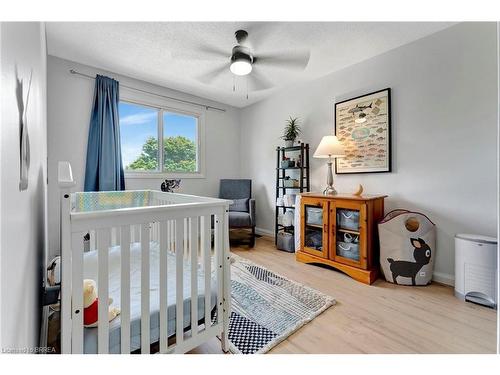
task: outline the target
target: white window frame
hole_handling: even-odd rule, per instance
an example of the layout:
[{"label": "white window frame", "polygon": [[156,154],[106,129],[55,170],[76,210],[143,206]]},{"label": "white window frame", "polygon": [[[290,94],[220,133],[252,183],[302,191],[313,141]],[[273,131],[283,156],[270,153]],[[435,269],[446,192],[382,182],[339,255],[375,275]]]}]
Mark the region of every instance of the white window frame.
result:
[{"label": "white window frame", "polygon": [[[159,157],[158,164],[160,170],[154,171],[136,171],[124,170],[125,179],[196,179],[205,178],[205,112],[196,107],[188,105],[171,105],[162,101],[156,100],[150,100],[146,101],[137,98],[130,94],[125,96],[121,95],[119,101],[122,102],[154,109],[158,111],[157,130]],[[163,171],[163,135],[164,131],[163,114],[165,112],[189,116],[197,118],[197,162],[198,170],[195,172],[167,172]]]}]

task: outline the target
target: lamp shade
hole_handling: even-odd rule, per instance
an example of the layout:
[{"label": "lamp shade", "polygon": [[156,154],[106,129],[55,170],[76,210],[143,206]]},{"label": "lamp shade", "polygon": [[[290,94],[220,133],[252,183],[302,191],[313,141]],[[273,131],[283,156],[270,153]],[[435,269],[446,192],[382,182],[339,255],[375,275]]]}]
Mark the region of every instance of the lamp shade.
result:
[{"label": "lamp shade", "polygon": [[331,135],[323,136],[323,137],[314,154],[312,157],[319,158],[341,157],[345,156],[345,152],[343,146],[337,138],[338,137]]}]

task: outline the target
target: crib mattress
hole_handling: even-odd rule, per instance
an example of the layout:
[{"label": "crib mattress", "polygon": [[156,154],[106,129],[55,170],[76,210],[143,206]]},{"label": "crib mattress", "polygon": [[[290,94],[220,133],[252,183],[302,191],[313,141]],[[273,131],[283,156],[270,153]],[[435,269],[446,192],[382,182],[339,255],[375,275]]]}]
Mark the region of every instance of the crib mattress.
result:
[{"label": "crib mattress", "polygon": [[[130,279],[131,283],[130,292],[130,340],[131,352],[141,348],[141,286],[140,282],[141,276],[141,248],[140,243],[132,243],[130,249]],[[160,337],[159,320],[159,248],[157,242],[151,242],[150,251],[150,339],[151,343],[158,342]],[[167,313],[168,317],[167,328],[168,336],[175,334],[176,324],[176,263],[175,254],[168,252],[168,270],[167,274],[168,304]],[[111,247],[109,254],[109,297],[113,299],[113,306],[120,307],[120,246]],[[191,323],[191,283],[190,278],[191,266],[189,261],[183,260],[183,325],[186,329]],[[121,340],[120,315],[109,323],[109,353],[120,353]],[[84,254],[84,278],[92,279],[98,281],[97,272],[97,251],[91,251]],[[97,353],[98,343],[98,328],[84,328],[84,353]],[[204,281],[204,270],[198,269],[198,308],[197,315],[199,320],[204,319],[205,304]],[[211,286],[211,310],[216,306],[216,285],[214,268],[212,265]]]}]

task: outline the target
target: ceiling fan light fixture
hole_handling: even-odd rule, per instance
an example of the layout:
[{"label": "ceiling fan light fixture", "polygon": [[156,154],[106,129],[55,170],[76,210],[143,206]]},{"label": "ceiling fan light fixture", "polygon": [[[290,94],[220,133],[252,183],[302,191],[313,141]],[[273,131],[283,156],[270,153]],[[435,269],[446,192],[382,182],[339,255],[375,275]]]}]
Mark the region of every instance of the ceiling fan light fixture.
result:
[{"label": "ceiling fan light fixture", "polygon": [[248,75],[252,70],[252,66],[251,62],[247,59],[243,58],[239,58],[231,62],[230,69],[233,74],[240,76]]}]

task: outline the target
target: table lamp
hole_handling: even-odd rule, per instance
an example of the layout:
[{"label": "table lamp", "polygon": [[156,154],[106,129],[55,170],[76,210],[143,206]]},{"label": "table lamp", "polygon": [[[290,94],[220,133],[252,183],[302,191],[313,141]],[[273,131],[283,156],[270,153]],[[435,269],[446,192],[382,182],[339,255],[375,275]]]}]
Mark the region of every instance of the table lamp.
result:
[{"label": "table lamp", "polygon": [[324,195],[333,195],[338,194],[334,187],[333,184],[332,158],[345,157],[344,147],[339,141],[336,136],[333,135],[323,136],[323,137],[315,152],[313,156],[315,158],[328,158],[328,164],[327,186],[323,192]]}]

